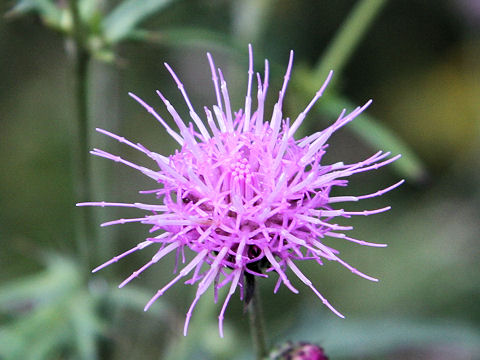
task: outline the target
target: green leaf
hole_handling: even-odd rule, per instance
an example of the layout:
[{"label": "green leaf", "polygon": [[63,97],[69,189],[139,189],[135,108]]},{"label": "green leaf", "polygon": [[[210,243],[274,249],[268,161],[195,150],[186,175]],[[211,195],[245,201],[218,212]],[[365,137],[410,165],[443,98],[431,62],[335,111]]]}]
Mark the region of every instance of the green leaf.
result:
[{"label": "green leaf", "polygon": [[232,40],[231,37],[223,33],[212,31],[208,29],[184,27],[179,28],[172,28],[158,31],[138,30],[132,31],[127,35],[129,39],[151,43],[176,47],[189,46],[197,46],[212,49],[227,50],[238,50],[242,49],[245,53],[245,46],[241,47]]},{"label": "green leaf", "polygon": [[[63,341],[62,338],[56,335],[50,335],[53,333],[60,333],[66,336],[71,333],[70,328],[66,325],[67,317],[62,315],[64,308],[60,303],[46,305],[38,306],[34,310],[4,326],[0,331],[0,339],[5,339],[3,344],[0,340],[0,354],[7,359],[31,359],[35,357],[36,352],[41,353],[40,349],[34,351],[30,351],[39,347],[43,348],[46,353],[55,348]],[[57,330],[61,327],[61,331]]]},{"label": "green leaf", "polygon": [[[346,126],[356,133],[361,138],[377,150],[390,151],[393,155],[401,154],[402,158],[392,164],[392,168],[402,176],[413,182],[423,182],[428,175],[426,167],[410,146],[386,126],[366,112],[363,113]],[[295,93],[304,98],[311,98],[314,93],[318,91],[319,85],[325,81],[325,77],[319,81],[316,80],[315,70],[300,65],[297,69],[292,81]],[[319,113],[326,116],[331,119],[336,119],[343,108],[352,110],[357,107],[352,104],[349,100],[335,93],[334,89],[329,89],[325,95],[321,98],[321,104],[315,106],[315,110]]]},{"label": "green leaf", "polygon": [[[373,117],[364,112],[357,118],[348,125],[348,127],[376,149],[392,152],[393,155],[402,154],[402,158],[392,164],[393,168],[401,175],[414,181],[420,181],[424,180],[427,174],[424,165],[409,146],[391,130]],[[331,95],[323,99],[322,106],[315,107],[319,112],[335,118],[339,115],[339,110],[344,108],[351,109],[356,107],[346,99],[336,96]]]},{"label": "green leaf", "polygon": [[386,0],[359,0],[356,4],[340,28],[336,33],[325,52],[319,60],[312,73],[312,77],[315,82],[320,82],[323,78],[327,76],[329,71],[333,69],[336,71],[337,75],[341,73],[351,57],[354,51],[359,45],[371,25],[386,3]]},{"label": "green leaf", "polygon": [[17,16],[22,15],[26,13],[35,9],[36,7],[36,0],[19,0],[15,5],[15,6],[6,13],[6,16]]},{"label": "green leaf", "polygon": [[86,23],[90,23],[93,17],[94,18],[98,13],[99,15],[99,4],[98,0],[80,0],[79,5],[79,10],[81,19]]},{"label": "green leaf", "polygon": [[[220,338],[218,331],[218,311],[220,311],[219,305],[213,301],[213,289],[211,289],[200,298],[194,312],[189,327],[187,336],[179,336],[169,344],[168,348],[162,359],[171,360],[210,359],[230,359],[244,347],[240,335],[235,332],[235,328],[230,328],[226,322],[223,324],[227,326],[225,329],[226,335],[224,339]],[[227,289],[223,288],[219,294],[219,298],[224,298]]]},{"label": "green leaf", "polygon": [[[129,309],[143,312],[145,306],[154,294],[138,287],[131,286],[120,289],[122,290],[120,292],[118,288],[112,289],[112,291],[119,291],[114,294],[110,294],[108,301],[114,305],[121,307],[129,308]],[[167,304],[160,299],[157,299],[152,307],[148,311],[153,314],[160,317],[165,318],[172,315],[173,310],[169,308]]]},{"label": "green leaf", "polygon": [[86,292],[82,292],[81,296],[71,299],[69,312],[72,326],[74,331],[74,335],[76,346],[76,351],[79,355],[79,359],[89,360],[93,360],[97,358],[96,342],[96,338],[101,332],[102,326],[95,313],[95,303],[91,295]]},{"label": "green leaf", "polygon": [[104,19],[102,23],[103,33],[106,41],[110,43],[114,44],[125,38],[130,33],[135,29],[136,25],[149,16],[153,15],[160,10],[177,0],[125,0],[108,14]]},{"label": "green leaf", "polygon": [[42,19],[49,25],[55,28],[62,28],[63,19],[65,12],[63,9],[59,8],[53,0],[20,0],[6,15],[11,17],[18,16],[22,15],[28,12],[33,11],[37,12]]},{"label": "green leaf", "polygon": [[0,311],[10,311],[14,306],[25,305],[31,302],[35,302],[36,304],[48,302],[53,299],[78,285],[80,280],[80,276],[77,266],[72,260],[51,254],[47,259],[47,268],[42,272],[20,279],[14,280],[0,287]]},{"label": "green leaf", "polygon": [[[45,323],[43,328],[37,330],[32,339],[24,349],[25,355],[19,358],[27,360],[45,360],[52,359],[52,356],[57,349],[67,342],[69,334],[70,333],[68,324],[64,323],[52,327],[49,323]],[[48,324],[49,328],[45,329]]]},{"label": "green leaf", "polygon": [[20,350],[26,345],[22,338],[19,337],[10,327],[6,326],[2,326],[0,329],[0,359],[14,359]]},{"label": "green leaf", "polygon": [[46,269],[40,273],[16,280],[0,288],[0,308],[10,312],[11,318],[6,325],[0,327],[0,358],[7,359],[45,360],[57,355],[66,349],[73,351],[74,357],[78,359],[96,359],[97,351],[96,339],[98,335],[104,332],[104,327],[99,315],[99,304],[102,299],[94,297],[87,288],[81,269],[74,260],[54,254],[46,254]]},{"label": "green leaf", "polygon": [[269,23],[269,19],[273,14],[276,9],[277,1],[269,0],[245,0],[243,1],[232,2],[232,10],[235,15],[232,24],[232,34],[243,43],[258,43],[261,37]]}]

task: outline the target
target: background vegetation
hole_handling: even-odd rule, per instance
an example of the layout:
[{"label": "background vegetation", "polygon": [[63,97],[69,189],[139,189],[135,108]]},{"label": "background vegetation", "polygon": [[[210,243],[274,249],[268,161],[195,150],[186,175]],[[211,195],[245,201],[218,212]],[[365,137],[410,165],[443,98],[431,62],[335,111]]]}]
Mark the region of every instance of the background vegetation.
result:
[{"label": "background vegetation", "polygon": [[[306,123],[304,133],[321,130],[346,106],[350,108],[374,98],[368,114],[332,137],[328,160],[358,161],[380,148],[405,154],[396,165],[352,179],[348,194],[373,192],[405,177],[406,185],[383,197],[362,202],[362,209],[393,205],[389,213],[354,220],[354,237],[389,244],[387,249],[360,248],[351,244],[337,244],[346,260],[382,280],[377,284],[362,280],[334,263],[302,266],[317,286],[348,318],[338,319],[305,287],[298,296],[284,289],[273,295],[273,279],[260,283],[270,341],[301,340],[320,343],[332,359],[400,359],[471,360],[480,358],[480,285],[479,281],[480,149],[480,8],[476,1],[460,0],[351,1],[223,0],[141,1],[80,1],[80,33],[66,1],[31,0],[2,3],[0,26],[0,242],[0,359],[249,359],[252,354],[242,303],[235,298],[227,312],[225,339],[217,337],[217,307],[208,294],[200,301],[187,338],[181,335],[184,317],[195,289],[177,284],[146,313],[141,310],[152,294],[172,277],[173,259],[163,260],[121,291],[115,286],[153,255],[146,249],[92,276],[87,270],[144,240],[147,229],[133,224],[99,229],[89,237],[89,259],[80,257],[75,239],[81,220],[76,202],[93,200],[138,201],[137,191],[152,186],[139,174],[101,159],[88,159],[93,181],[93,198],[77,198],[78,174],[79,151],[75,96],[75,48],[88,52],[88,146],[102,148],[141,163],[145,160],[95,133],[95,126],[111,130],[163,154],[170,154],[176,145],[147,113],[126,94],[131,90],[165,113],[154,90],[163,90],[182,114],[187,114],[177,88],[162,65],[165,61],[177,69],[196,108],[215,102],[205,54],[209,50],[225,72],[238,109],[243,102],[246,84],[247,44],[253,43],[257,71],[262,71],[265,56],[272,62],[270,105],[280,87],[290,48],[295,50],[294,76],[287,94],[287,115],[294,116],[305,106],[331,67],[335,70],[335,80]],[[119,217],[128,217],[131,213],[110,208],[94,211],[93,225]]]}]

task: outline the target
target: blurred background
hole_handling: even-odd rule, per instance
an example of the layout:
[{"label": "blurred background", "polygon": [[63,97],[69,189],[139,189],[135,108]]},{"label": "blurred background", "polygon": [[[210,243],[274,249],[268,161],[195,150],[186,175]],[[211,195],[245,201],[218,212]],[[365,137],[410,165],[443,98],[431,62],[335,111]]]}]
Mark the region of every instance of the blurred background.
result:
[{"label": "blurred background", "polygon": [[[405,177],[406,183],[391,193],[350,206],[354,209],[370,209],[392,205],[391,212],[344,221],[356,227],[350,236],[390,245],[386,248],[366,248],[332,239],[329,244],[339,249],[344,260],[381,281],[375,284],[355,276],[338,264],[299,264],[316,286],[347,317],[343,321],[328,311],[310,290],[298,283],[299,296],[283,288],[274,296],[274,278],[260,282],[269,339],[272,344],[288,340],[314,342],[324,347],[331,359],[395,359],[480,360],[480,282],[479,278],[480,180],[480,2],[473,0],[310,1],[264,0],[193,0],[132,2],[82,0],[80,9],[88,52],[88,148],[101,148],[143,165],[150,164],[135,152],[95,132],[96,127],[104,128],[167,156],[175,150],[175,143],[148,113],[127,95],[128,90],[140,96],[170,119],[154,91],[160,88],[182,115],[188,116],[187,108],[162,62],[168,62],[180,76],[196,109],[216,102],[205,52],[210,51],[226,75],[234,109],[243,106],[248,62],[247,43],[254,45],[255,70],[263,73],[263,58],[271,60],[269,108],[273,109],[291,49],[296,53],[285,113],[292,118],[304,109],[330,69],[335,71],[333,83],[305,121],[302,135],[320,130],[336,119],[344,106],[350,109],[372,98],[374,102],[365,115],[332,136],[326,161],[360,161],[380,149],[405,155],[397,163],[377,171],[353,177],[348,188],[338,190],[338,194],[366,194],[386,187]],[[182,335],[184,317],[196,289],[179,284],[169,290],[148,312],[143,312],[144,303],[172,277],[174,258],[164,259],[120,291],[115,286],[153,256],[153,250],[142,250],[93,275],[89,270],[144,240],[149,229],[135,223],[98,229],[99,224],[112,219],[142,216],[139,212],[110,208],[92,210],[95,232],[90,235],[89,260],[80,258],[74,235],[83,209],[74,206],[79,201],[148,202],[150,198],[137,192],[153,186],[143,175],[112,162],[89,156],[93,198],[78,198],[78,172],[79,151],[75,98],[75,38],[67,1],[4,1],[0,6],[0,152],[2,166],[0,176],[0,359],[253,359],[243,304],[234,296],[226,313],[225,339],[218,338],[217,314],[220,309],[210,292],[202,298],[194,314],[187,338]]]}]

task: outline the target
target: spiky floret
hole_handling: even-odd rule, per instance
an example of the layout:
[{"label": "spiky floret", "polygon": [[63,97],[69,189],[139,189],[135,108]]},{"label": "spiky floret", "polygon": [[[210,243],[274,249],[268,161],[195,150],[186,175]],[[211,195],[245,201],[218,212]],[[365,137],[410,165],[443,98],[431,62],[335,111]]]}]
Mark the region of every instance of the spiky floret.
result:
[{"label": "spiky floret", "polygon": [[264,79],[256,73],[258,108],[252,113],[253,53],[250,45],[247,93],[245,100],[245,110],[232,113],[227,86],[221,70],[216,68],[211,55],[207,53],[217,102],[211,109],[204,107],[206,122],[196,113],[181,82],[169,65],[165,64],[183,96],[193,123],[186,124],[162,93],[157,92],[180,131],[172,129],[155,110],[136,95],[129,94],[155,117],[180,147],[173,155],[166,157],[105,130],[98,131],[145,154],[155,162],[157,169],[146,168],[99,149],[93,149],[92,154],[122,163],[143,173],[160,185],[158,189],[140,192],[153,194],[157,197],[153,204],[97,202],[78,203],[77,206],[102,206],[131,207],[146,211],[147,215],[139,218],[121,219],[102,224],[102,226],[138,222],[152,226],[150,233],[159,233],[93,270],[95,272],[136,251],[155,244],[160,246],[152,259],[122,282],[122,287],[165,256],[175,251],[177,259],[189,248],[195,255],[170,282],[160,289],[145,306],[145,311],[175,283],[191,274],[188,284],[198,284],[195,297],[187,313],[184,330],[185,335],[196,303],[213,283],[216,302],[219,288],[230,286],[219,315],[219,332],[223,337],[223,321],[228,302],[238,287],[242,300],[245,296],[245,277],[266,277],[268,272],[277,272],[278,278],[275,293],[282,283],[294,293],[298,292],[287,276],[288,269],[314,292],[331,311],[344,318],[320,293],[296,265],[296,261],[313,259],[321,265],[324,259],[338,262],[357,275],[372,281],[376,279],[361,272],[338,257],[338,251],[321,242],[324,237],[339,238],[362,245],[382,247],[387,245],[365,242],[348,236],[344,233],[353,227],[334,224],[335,218],[377,214],[391,207],[357,212],[333,208],[334,203],[357,201],[381,195],[400,185],[403,181],[369,195],[330,197],[330,190],[336,186],[346,186],[350,175],[379,168],[400,158],[380,151],[365,160],[351,164],[338,163],[323,164],[322,159],[327,147],[326,143],[332,133],[351,121],[368,107],[371,101],[347,114],[344,109],[335,122],[324,130],[298,140],[293,137],[315,103],[322,95],[331,77],[332,72],[307,106],[293,122],[283,117],[282,106],[293,63],[292,50],[282,87],[270,121],[264,121],[264,107],[268,84],[269,66],[266,60]]}]

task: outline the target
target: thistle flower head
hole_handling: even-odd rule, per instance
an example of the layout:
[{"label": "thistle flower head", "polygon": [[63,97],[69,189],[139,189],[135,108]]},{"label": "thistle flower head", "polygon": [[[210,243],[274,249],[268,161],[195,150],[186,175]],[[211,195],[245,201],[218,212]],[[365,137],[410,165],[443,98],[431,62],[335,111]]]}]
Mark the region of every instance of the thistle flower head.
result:
[{"label": "thistle flower head", "polygon": [[[354,119],[370,105],[371,101],[349,113],[343,110],[337,120],[324,130],[300,139],[295,138],[296,132],[316,102],[322,95],[331,77],[332,72],[307,106],[293,121],[284,117],[282,106],[293,63],[293,51],[291,53],[283,84],[271,118],[265,119],[264,107],[268,86],[269,63],[265,60],[265,73],[263,79],[257,72],[257,108],[252,110],[252,90],[254,79],[252,50],[249,46],[248,84],[244,110],[232,113],[227,85],[220,69],[216,69],[213,58],[207,53],[217,103],[210,108],[204,107],[204,114],[200,115],[193,107],[183,85],[169,65],[165,64],[183,96],[192,122],[184,121],[162,93],[156,91],[178,128],[177,132],[150,106],[134,94],[129,94],[155,117],[179,146],[175,154],[166,157],[105,130],[96,130],[143,153],[153,161],[152,168],[143,167],[102,150],[94,149],[92,154],[122,163],[143,173],[157,184],[157,189],[141,192],[154,198],[148,203],[124,203],[96,202],[80,203],[79,206],[112,206],[137,208],[147,213],[143,217],[106,222],[102,226],[135,222],[151,225],[151,236],[136,246],[96,268],[95,272],[138,250],[151,246],[156,248],[153,258],[121,283],[122,287],[165,256],[174,252],[185,264],[172,280],[161,288],[145,306],[145,311],[175,283],[188,277],[187,284],[197,284],[196,294],[186,317],[184,332],[186,333],[193,310],[200,297],[213,285],[217,301],[218,290],[225,286],[229,288],[219,315],[219,332],[223,337],[223,318],[230,299],[237,290],[243,300],[247,296],[245,277],[268,277],[272,272],[278,275],[275,293],[282,284],[295,293],[299,292],[288,279],[292,274],[313,291],[329,309],[339,316],[344,317],[318,291],[297,265],[302,260],[313,260],[322,265],[324,260],[336,261],[357,275],[370,280],[377,280],[356,269],[338,257],[338,251],[322,243],[325,237],[340,239],[368,246],[385,246],[355,239],[344,234],[353,227],[336,225],[336,218],[346,218],[356,215],[369,215],[386,211],[390,207],[355,212],[336,207],[336,203],[356,201],[381,195],[397,186],[402,182],[371,194],[356,196],[330,196],[331,188],[348,185],[348,176],[382,167],[399,158],[380,151],[360,162],[351,164],[338,163],[326,164],[323,160],[329,137],[337,130]],[[194,254],[190,261],[185,262],[184,253],[188,249]]]},{"label": "thistle flower head", "polygon": [[325,353],[323,349],[319,346],[314,344],[304,342],[296,343],[288,342],[279,346],[270,353],[268,359],[273,360],[329,360]]}]

